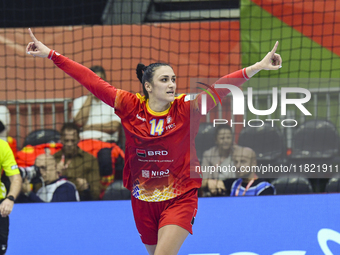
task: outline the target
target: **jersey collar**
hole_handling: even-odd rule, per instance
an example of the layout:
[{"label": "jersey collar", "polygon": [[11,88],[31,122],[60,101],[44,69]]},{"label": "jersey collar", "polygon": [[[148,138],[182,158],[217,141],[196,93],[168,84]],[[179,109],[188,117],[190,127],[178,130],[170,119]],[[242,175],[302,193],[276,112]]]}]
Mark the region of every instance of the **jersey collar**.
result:
[{"label": "jersey collar", "polygon": [[[149,106],[148,99],[145,99],[145,96],[141,96],[138,92],[136,95],[140,100],[140,104],[141,103],[145,101],[146,103],[146,107],[148,112],[153,115],[156,116],[162,116],[168,114],[173,103],[173,102],[170,103],[170,107],[164,111],[160,112],[153,111]],[[181,98],[183,96],[185,96],[185,94],[182,94],[177,97],[175,97],[175,100]]]}]

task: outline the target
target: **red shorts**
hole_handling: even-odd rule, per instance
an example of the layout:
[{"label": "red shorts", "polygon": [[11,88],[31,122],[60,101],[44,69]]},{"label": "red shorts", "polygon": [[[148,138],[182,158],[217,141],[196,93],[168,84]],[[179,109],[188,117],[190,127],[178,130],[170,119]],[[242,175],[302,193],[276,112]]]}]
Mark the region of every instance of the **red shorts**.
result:
[{"label": "red shorts", "polygon": [[131,200],[134,217],[137,229],[141,237],[143,243],[149,245],[157,245],[158,230],[165,225],[177,225],[187,230],[191,234],[193,234],[192,227],[197,210],[198,204],[197,189],[195,188],[175,198],[169,200],[157,202],[148,202],[140,200],[132,196]]}]

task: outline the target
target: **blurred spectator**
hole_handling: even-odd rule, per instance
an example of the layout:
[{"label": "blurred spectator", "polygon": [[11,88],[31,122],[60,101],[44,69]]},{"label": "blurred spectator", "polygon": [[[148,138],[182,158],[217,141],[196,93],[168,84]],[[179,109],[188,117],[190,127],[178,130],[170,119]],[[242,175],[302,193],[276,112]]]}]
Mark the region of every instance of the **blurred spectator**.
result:
[{"label": "blurred spectator", "polygon": [[16,140],[12,137],[8,136],[10,129],[10,113],[7,107],[3,105],[0,105],[0,139],[1,139],[8,142],[9,145],[12,150],[15,157],[16,157],[17,151],[17,144]]},{"label": "blurred spectator", "polygon": [[43,185],[37,192],[36,195],[33,191],[32,193],[30,183],[26,178],[22,185],[22,191],[27,197],[29,202],[59,202],[76,201],[80,201],[78,192],[75,185],[71,182],[67,181],[65,177],[59,177],[55,158],[49,154],[41,154],[36,158],[35,165],[40,172]]},{"label": "blurred spectator", "polygon": [[[204,193],[203,196],[215,195],[218,188],[217,186],[220,182],[216,181],[219,180],[223,181],[227,179],[236,177],[235,173],[226,170],[231,168],[229,167],[233,165],[232,158],[232,152],[235,145],[233,145],[233,136],[231,127],[228,125],[218,125],[216,129],[215,136],[215,146],[204,152],[201,166],[204,171],[202,171],[203,175],[202,188]],[[212,166],[216,167],[214,172],[209,170]],[[217,168],[217,166],[221,167],[222,168]],[[221,171],[217,170],[217,169],[221,169]],[[208,181],[213,180],[215,181]]]},{"label": "blurred spectator", "polygon": [[63,146],[61,151],[54,154],[56,160],[58,165],[59,174],[67,177],[67,179],[75,184],[80,195],[80,200],[98,200],[101,187],[100,182],[100,177],[98,163],[96,158],[90,154],[82,150],[78,147],[79,137],[79,127],[74,123],[65,123],[61,130],[61,142]]},{"label": "blurred spectator", "polygon": [[257,166],[256,155],[254,151],[250,148],[246,147],[237,147],[233,153],[233,163],[236,168],[236,172],[239,178],[237,179],[228,179],[223,181],[223,185],[218,185],[222,187],[222,191],[218,191],[224,194],[232,196],[247,196],[270,195],[275,195],[276,193],[275,189],[273,185],[263,180],[258,178],[255,172],[255,166]]},{"label": "blurred spectator", "polygon": [[10,113],[7,107],[3,105],[0,105],[0,139],[7,141],[7,138],[10,127]]},{"label": "blurred spectator", "polygon": [[33,166],[35,163],[36,157],[42,154],[45,154],[48,149],[52,155],[62,149],[62,144],[60,143],[44,143],[46,144],[41,144],[33,146],[31,145],[27,145],[19,151],[18,150],[16,160],[17,162],[19,167],[26,167]]},{"label": "blurred spectator", "polygon": [[[88,95],[75,99],[73,103],[73,107],[72,112],[74,121],[78,126],[82,128],[82,132],[80,134],[80,140],[91,139],[95,139],[100,140],[106,142],[113,142],[118,143],[119,137],[119,132],[121,129],[121,121],[119,117],[115,114],[114,109],[97,98],[90,92]],[[100,77],[104,80],[106,80],[106,76],[104,68],[100,66],[94,66],[89,68]]]}]

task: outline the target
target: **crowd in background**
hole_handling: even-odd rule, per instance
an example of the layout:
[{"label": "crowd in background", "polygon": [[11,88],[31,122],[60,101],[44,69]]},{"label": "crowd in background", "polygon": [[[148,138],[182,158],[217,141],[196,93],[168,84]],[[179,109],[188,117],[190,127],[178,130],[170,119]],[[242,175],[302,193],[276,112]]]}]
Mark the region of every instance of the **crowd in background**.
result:
[{"label": "crowd in background", "polygon": [[[64,123],[59,133],[61,138],[55,143],[46,143],[33,145],[29,144],[17,152],[16,140],[8,135],[10,124],[10,113],[6,106],[0,106],[0,139],[7,141],[11,148],[16,159],[23,179],[22,190],[16,202],[44,202],[83,201],[109,199],[130,199],[130,193],[122,186],[122,173],[124,165],[124,136],[119,117],[115,114],[113,109],[89,93],[90,94],[74,99],[72,110],[73,122]],[[234,140],[234,135],[231,127],[227,125],[218,125],[215,131],[215,145],[210,148],[206,148],[200,158],[202,177],[202,186],[199,192],[199,196],[207,197],[212,196],[243,196],[272,195],[276,194],[275,182],[271,180],[262,178],[255,173],[240,171],[241,167],[251,167],[257,165],[257,155],[253,149],[237,145]],[[105,81],[106,77],[104,68],[100,66],[94,66],[89,68]],[[214,165],[230,171],[210,171]],[[3,174],[2,180],[8,187],[9,183]],[[230,167],[234,167],[232,172]]]}]

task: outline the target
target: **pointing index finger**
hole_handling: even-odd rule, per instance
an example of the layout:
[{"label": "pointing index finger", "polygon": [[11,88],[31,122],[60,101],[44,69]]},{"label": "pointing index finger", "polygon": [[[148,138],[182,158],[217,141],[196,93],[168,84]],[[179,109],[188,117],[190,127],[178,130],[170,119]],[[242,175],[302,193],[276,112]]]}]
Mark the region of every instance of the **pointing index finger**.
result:
[{"label": "pointing index finger", "polygon": [[30,28],[27,30],[29,30],[29,34],[34,43],[37,43],[38,41],[34,35]]},{"label": "pointing index finger", "polygon": [[276,52],[279,42],[277,40],[271,52],[273,54]]}]

